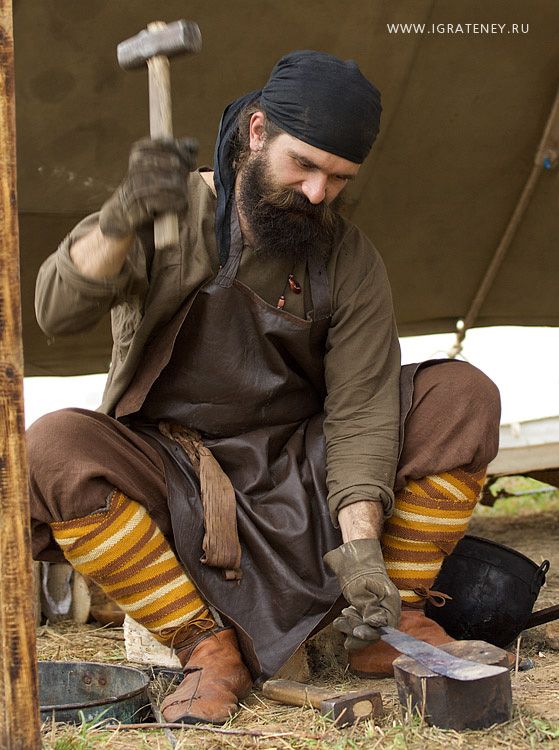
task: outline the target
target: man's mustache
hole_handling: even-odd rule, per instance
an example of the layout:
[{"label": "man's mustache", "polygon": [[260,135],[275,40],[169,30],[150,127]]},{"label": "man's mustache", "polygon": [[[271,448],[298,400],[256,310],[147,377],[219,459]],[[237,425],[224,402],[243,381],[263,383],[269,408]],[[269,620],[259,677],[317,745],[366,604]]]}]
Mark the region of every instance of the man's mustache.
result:
[{"label": "man's mustache", "polygon": [[314,222],[325,227],[333,227],[335,222],[335,213],[324,201],[318,204],[313,204],[301,193],[291,188],[277,188],[269,190],[263,195],[258,203],[258,208],[262,208],[271,206],[285,213],[294,213],[302,215],[310,219]]}]

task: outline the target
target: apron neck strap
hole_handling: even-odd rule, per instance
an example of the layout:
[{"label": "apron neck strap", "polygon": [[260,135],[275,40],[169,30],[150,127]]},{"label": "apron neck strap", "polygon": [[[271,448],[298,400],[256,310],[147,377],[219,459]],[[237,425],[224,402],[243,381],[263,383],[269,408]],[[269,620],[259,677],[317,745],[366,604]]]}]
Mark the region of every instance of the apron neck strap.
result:
[{"label": "apron neck strap", "polygon": [[238,214],[234,201],[231,210],[230,235],[230,245],[228,258],[226,264],[220,268],[219,272],[215,280],[217,284],[223,287],[230,287],[237,275],[243,250],[243,243]]},{"label": "apron neck strap", "polygon": [[307,263],[309,274],[311,296],[313,305],[313,321],[315,322],[329,318],[332,312],[329,284],[324,261],[312,256]]}]

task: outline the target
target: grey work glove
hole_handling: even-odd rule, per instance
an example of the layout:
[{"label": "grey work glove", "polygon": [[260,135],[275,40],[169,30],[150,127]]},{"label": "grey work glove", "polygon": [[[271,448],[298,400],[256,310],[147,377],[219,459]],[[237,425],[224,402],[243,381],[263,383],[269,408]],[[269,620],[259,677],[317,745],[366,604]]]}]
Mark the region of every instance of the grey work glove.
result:
[{"label": "grey work glove", "polygon": [[332,625],[346,635],[345,648],[349,650],[357,650],[380,638],[377,628],[388,625],[396,626],[400,620],[401,600],[398,590],[388,576],[384,563],[380,542],[375,539],[359,539],[342,545],[326,554],[323,559],[339,580],[343,595],[350,606],[342,610],[342,616],[337,618]]},{"label": "grey work glove", "polygon": [[188,173],[196,167],[197,143],[194,139],[172,140],[154,140],[147,138],[136,142],[130,151],[128,174],[111,197],[102,206],[99,219],[99,224],[103,234],[112,237],[124,237],[133,233],[137,228],[151,220],[158,214],[182,212],[187,204],[187,185]]}]

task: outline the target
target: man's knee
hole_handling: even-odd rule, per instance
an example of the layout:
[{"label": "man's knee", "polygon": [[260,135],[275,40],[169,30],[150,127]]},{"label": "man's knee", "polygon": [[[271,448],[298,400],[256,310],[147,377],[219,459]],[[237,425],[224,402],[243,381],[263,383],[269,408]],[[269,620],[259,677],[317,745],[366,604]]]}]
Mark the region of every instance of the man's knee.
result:
[{"label": "man's knee", "polygon": [[462,362],[447,361],[419,369],[415,377],[412,406],[405,423],[404,438],[395,487],[399,491],[410,478],[417,478],[462,467],[466,471],[475,473],[485,468],[496,455],[499,441],[500,399],[497,387],[486,375],[472,365]]},{"label": "man's knee", "polygon": [[460,392],[472,407],[483,411],[489,415],[492,415],[498,424],[500,419],[501,404],[499,391],[495,383],[484,373],[476,367],[466,362],[449,367],[449,378],[453,380],[452,388],[454,392]]},{"label": "man's knee", "polygon": [[26,432],[27,449],[29,466],[31,471],[37,466],[47,463],[51,465],[60,463],[62,457],[74,456],[79,443],[78,437],[88,429],[90,421],[86,412],[77,409],[67,408],[44,415],[31,425]]},{"label": "man's knee", "polygon": [[454,411],[458,408],[466,410],[478,421],[482,421],[489,427],[498,429],[501,409],[499,390],[493,381],[479,369],[469,363],[448,361],[419,370],[416,376],[415,385],[415,393],[419,391],[423,398],[437,401],[445,410]]}]

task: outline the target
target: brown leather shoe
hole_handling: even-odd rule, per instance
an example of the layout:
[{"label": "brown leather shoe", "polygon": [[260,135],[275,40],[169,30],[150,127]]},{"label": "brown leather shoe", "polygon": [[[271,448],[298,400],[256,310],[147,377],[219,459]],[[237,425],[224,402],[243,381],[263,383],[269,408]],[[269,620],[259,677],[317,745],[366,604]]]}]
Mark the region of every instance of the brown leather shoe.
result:
[{"label": "brown leather shoe", "polygon": [[252,687],[252,679],[239,651],[236,635],[232,628],[225,628],[205,633],[189,646],[177,650],[177,654],[184,667],[185,678],[175,692],[165,698],[160,709],[165,721],[192,724],[197,722],[223,724],[238,710],[238,701],[246,696]]},{"label": "brown leather shoe", "polygon": [[[360,677],[377,678],[393,677],[392,663],[401,653],[383,641],[379,640],[360,650],[349,653],[349,670]],[[421,609],[403,609],[398,629],[407,634],[432,645],[437,646],[454,641],[434,620],[427,618]]]}]

